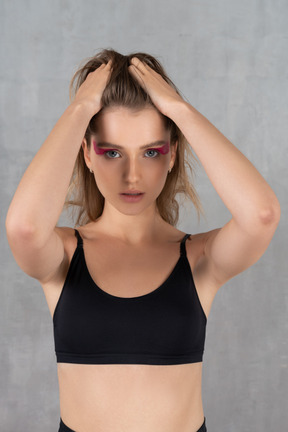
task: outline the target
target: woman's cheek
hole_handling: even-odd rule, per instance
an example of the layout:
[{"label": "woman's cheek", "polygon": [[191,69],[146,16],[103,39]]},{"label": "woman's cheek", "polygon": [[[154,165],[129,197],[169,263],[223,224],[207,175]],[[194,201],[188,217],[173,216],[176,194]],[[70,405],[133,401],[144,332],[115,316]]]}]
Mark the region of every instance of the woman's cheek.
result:
[{"label": "woman's cheek", "polygon": [[102,162],[103,156],[98,158],[101,160],[95,164],[95,180],[98,187],[101,193],[105,192],[112,188],[114,190],[120,187],[121,175],[122,169],[118,166],[121,165],[113,161],[108,160]]}]

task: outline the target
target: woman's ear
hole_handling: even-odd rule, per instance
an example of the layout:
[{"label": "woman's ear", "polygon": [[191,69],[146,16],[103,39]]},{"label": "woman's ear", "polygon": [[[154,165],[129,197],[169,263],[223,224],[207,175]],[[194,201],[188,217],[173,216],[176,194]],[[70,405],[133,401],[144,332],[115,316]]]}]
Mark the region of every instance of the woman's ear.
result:
[{"label": "woman's ear", "polygon": [[88,146],[86,138],[84,138],[82,142],[82,146],[84,157],[84,159],[88,168],[90,169],[91,167],[90,149]]}]

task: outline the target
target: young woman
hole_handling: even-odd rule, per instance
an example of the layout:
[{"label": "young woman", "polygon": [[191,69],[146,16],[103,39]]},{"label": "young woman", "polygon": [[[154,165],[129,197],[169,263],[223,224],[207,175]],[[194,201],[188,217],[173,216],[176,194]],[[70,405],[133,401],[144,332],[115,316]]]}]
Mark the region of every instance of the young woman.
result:
[{"label": "young woman", "polygon": [[[202,362],[207,320],[215,294],[224,283],[256,262],[266,250],[276,229],[280,215],[279,203],[271,188],[247,158],[202,115],[183,99],[156,59],[147,54],[139,53],[124,56],[112,50],[104,50],[87,62],[74,76],[75,96],[32,161],[21,180],[9,208],[6,221],[8,239],[15,259],[23,271],[41,282],[53,320],[59,382],[61,419],[59,431],[96,432],[124,431],[129,432],[205,432],[206,428],[201,395]],[[199,234],[187,234],[176,228],[178,213],[177,192],[189,196],[200,213],[201,206],[187,172],[191,148],[195,152],[217,192],[233,216],[223,227]],[[78,206],[77,229],[56,226],[66,198],[66,205]]]}]

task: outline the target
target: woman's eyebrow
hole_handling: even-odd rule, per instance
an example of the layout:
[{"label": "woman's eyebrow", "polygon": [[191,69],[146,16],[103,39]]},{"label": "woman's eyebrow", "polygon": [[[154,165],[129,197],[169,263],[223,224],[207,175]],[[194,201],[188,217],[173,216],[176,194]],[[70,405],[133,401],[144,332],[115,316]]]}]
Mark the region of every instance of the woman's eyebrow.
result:
[{"label": "woman's eyebrow", "polygon": [[[125,149],[122,146],[114,144],[107,142],[97,142],[97,147],[102,148],[112,148]],[[167,142],[167,141],[162,140],[158,140],[158,141],[153,142],[140,147],[140,149],[145,149],[157,146],[162,146],[168,143]]]}]

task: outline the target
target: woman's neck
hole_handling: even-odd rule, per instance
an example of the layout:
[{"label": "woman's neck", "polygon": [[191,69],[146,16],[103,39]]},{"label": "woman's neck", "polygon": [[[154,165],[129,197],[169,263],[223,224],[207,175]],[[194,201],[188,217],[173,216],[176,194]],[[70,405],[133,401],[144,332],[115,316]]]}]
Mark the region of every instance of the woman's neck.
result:
[{"label": "woman's neck", "polygon": [[156,206],[155,208],[149,207],[139,214],[130,215],[124,214],[120,212],[112,206],[104,206],[103,213],[97,221],[98,228],[100,228],[102,232],[107,232],[108,235],[114,236],[126,243],[133,244],[138,244],[142,242],[153,242],[159,233],[159,230],[163,229],[167,223],[161,217]]}]

